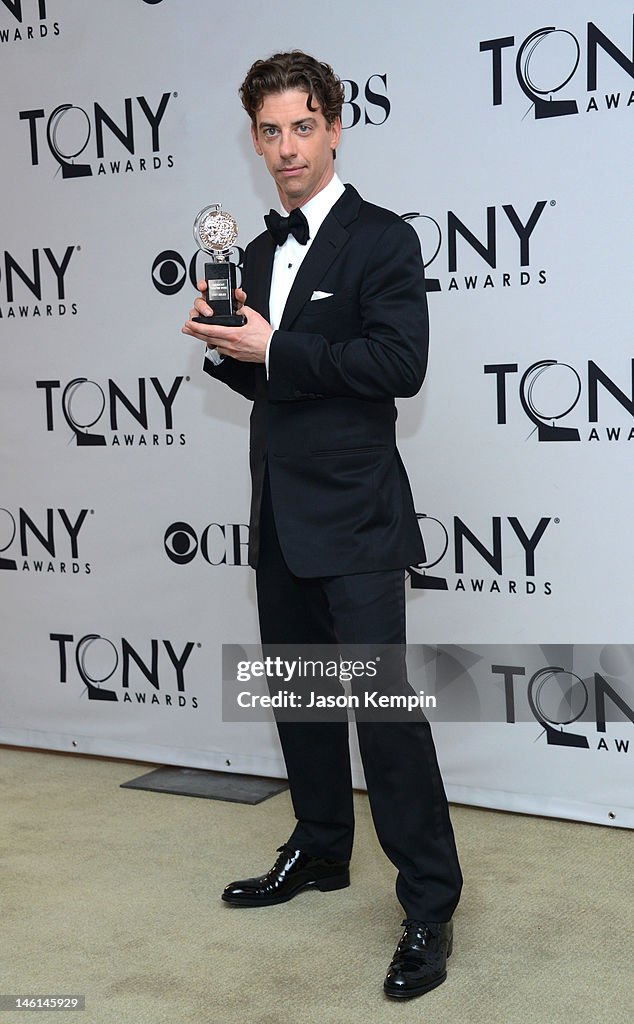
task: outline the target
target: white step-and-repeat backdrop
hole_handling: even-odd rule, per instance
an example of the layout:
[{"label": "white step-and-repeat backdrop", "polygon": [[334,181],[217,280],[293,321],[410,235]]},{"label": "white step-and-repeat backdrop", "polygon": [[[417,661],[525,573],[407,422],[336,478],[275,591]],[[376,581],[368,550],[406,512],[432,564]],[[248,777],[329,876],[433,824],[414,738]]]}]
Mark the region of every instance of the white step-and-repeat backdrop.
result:
[{"label": "white step-and-repeat backdrop", "polygon": [[337,170],[366,197],[404,215],[420,233],[429,279],[431,362],[422,397],[400,403],[400,445],[412,482],[428,559],[409,574],[409,638],[438,685],[496,697],[500,719],[437,725],[437,743],[450,797],[465,802],[634,827],[631,777],[634,649],[631,620],[634,561],[632,450],[634,439],[633,319],[634,5],[618,0],[427,2],[340,4],[319,11],[310,3],[242,4],[237,10],[198,0],[0,0],[2,233],[0,239],[0,326],[2,350],[0,572],[3,605],[0,742],[237,771],[284,774],[273,725],[224,723],[220,712],[221,644],[257,641],[253,575],[247,563],[247,403],[203,376],[201,346],[180,334],[196,276],[191,224],[200,207],[219,200],[238,220],[241,246],[257,233],[276,196],[252,146],[236,89],[253,58],[300,46],[333,64],[347,85]]}]

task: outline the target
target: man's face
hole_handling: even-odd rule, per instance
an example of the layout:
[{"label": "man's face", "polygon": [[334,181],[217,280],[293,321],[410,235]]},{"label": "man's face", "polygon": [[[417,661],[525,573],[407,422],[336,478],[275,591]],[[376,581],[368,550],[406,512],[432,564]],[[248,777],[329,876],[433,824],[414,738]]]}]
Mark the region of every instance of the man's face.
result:
[{"label": "man's face", "polygon": [[333,155],[342,129],[339,118],[333,125],[328,125],[319,106],[312,111],[307,107],[308,93],[298,90],[289,90],[284,92],[270,94],[265,97],[262,108],[257,112],[257,126],[252,126],[252,135],[256,152],[265,159],[266,165],[276,184],[282,204],[287,211],[303,205],[327,185],[334,173]]}]

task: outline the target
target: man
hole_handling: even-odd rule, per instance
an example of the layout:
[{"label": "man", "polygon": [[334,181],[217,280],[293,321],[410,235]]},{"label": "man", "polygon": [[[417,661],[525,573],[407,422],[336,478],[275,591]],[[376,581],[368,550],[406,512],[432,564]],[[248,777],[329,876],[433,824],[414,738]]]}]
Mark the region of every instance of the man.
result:
[{"label": "man", "polygon": [[[234,329],[195,323],[192,317],[211,314],[205,298],[198,298],[182,331],[207,344],[206,371],[252,401],[250,454],[252,479],[250,563],[255,569],[262,644],[330,643],[405,645],[405,568],[425,558],[410,489],[395,441],[395,397],[414,396],[420,389],[426,369],[428,320],[420,246],[414,230],[393,213],[363,201],[354,188],[342,184],[333,167],[341,130],[342,85],[330,67],[297,50],[254,63],[240,88],[242,103],[250,117],[253,144],[273,178],[286,218],[271,212],[266,219],[269,228],[247,247],[238,299],[247,324]],[[395,891],[406,912],[405,928],[383,985],[388,996],[406,998],[424,993],[444,981],[452,940],[452,919],[462,882],[447,805],[428,722],[422,716],[404,721],[356,722],[373,820],[383,849],[399,871]],[[324,891],[347,887],[354,826],[347,721],[277,722],[298,825],[265,875],[230,883],[221,898],[235,906],[267,906],[286,901],[308,887]]]}]

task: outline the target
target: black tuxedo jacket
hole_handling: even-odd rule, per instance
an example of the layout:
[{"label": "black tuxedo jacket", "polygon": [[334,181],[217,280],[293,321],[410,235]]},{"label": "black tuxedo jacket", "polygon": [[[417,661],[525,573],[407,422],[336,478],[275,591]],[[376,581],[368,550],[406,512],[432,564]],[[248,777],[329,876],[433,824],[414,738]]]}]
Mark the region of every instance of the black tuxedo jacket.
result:
[{"label": "black tuxedo jacket", "polygon": [[[280,545],[290,571],[303,578],[394,569],[421,562],[425,556],[408,479],[395,443],[396,397],[415,395],[421,387],[427,365],[428,323],[423,266],[417,233],[397,215],[364,201],[349,184],[318,231],[292,285],[280,325],[271,342],[268,381],[264,365],[226,359],[216,367],[206,358],[203,369],[252,401],[250,459],[253,488],[250,527],[249,563],[257,567],[260,509],[265,472],[268,467],[272,503]],[[275,244],[266,230],[246,248],[242,283],[249,304],[268,319],[269,295]],[[316,290],[331,294],[324,298],[312,298]]]}]

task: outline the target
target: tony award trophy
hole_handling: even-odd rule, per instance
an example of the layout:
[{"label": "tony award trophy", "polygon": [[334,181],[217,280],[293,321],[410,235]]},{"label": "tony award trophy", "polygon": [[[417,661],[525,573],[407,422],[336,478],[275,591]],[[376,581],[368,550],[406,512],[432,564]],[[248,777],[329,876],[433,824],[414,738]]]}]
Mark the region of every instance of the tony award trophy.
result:
[{"label": "tony award trophy", "polygon": [[235,219],[227,212],[221,210],[221,204],[213,204],[200,211],[195,220],[193,231],[194,239],[201,250],[207,253],[213,261],[205,264],[204,273],[206,284],[205,300],[213,310],[213,316],[197,316],[193,318],[194,322],[211,325],[240,327],[246,323],[246,318],[241,314],[236,312],[236,304],[234,292],[236,287],[236,265],[229,260],[229,254],[238,234]]}]

